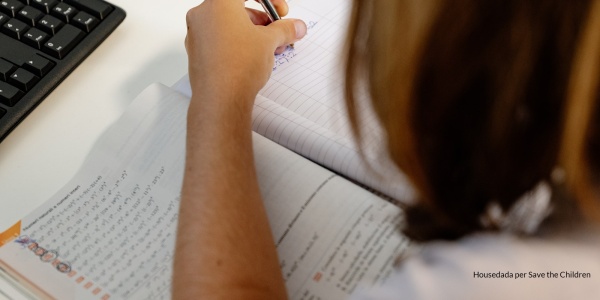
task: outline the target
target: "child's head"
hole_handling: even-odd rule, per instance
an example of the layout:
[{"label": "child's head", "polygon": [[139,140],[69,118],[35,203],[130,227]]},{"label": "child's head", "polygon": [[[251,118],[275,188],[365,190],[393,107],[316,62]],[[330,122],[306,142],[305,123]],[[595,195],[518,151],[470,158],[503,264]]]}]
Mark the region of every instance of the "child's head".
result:
[{"label": "child's head", "polygon": [[350,115],[356,125],[355,90],[367,84],[375,111],[387,133],[387,148],[393,160],[409,177],[421,196],[419,204],[407,210],[408,224],[406,233],[414,238],[424,240],[436,238],[453,239],[483,228],[479,219],[490,203],[495,202],[506,210],[522,195],[543,180],[549,181],[552,171],[559,168],[565,171],[567,188],[576,195],[579,206],[586,213],[598,215],[597,198],[589,188],[599,167],[600,129],[596,118],[600,61],[600,4],[593,1],[538,1],[504,0],[485,1],[471,0],[440,1],[356,0],[350,32],[347,65],[347,94]]}]

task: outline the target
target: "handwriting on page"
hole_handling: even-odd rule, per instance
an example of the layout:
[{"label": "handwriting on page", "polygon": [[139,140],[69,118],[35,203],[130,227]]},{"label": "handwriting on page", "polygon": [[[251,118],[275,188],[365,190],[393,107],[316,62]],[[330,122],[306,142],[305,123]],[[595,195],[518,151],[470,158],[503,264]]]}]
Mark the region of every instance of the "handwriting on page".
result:
[{"label": "handwriting on page", "polygon": [[360,145],[355,141],[346,107],[343,51],[352,5],[350,0],[303,0],[290,2],[291,7],[289,17],[305,20],[309,28],[308,34],[292,48],[276,57],[271,78],[259,93],[253,113],[253,130],[283,146],[341,174],[397,199],[410,199],[415,196],[407,180],[399,171],[387,155],[384,139],[385,135],[377,117],[370,104],[368,87],[364,82],[356,87],[358,123],[362,135]]},{"label": "handwriting on page", "polygon": [[[158,187],[166,169],[162,167],[148,176],[145,184],[130,182],[129,170],[123,170],[114,182],[107,182],[100,176],[92,179],[87,187],[77,186],[59,202],[24,229],[32,244],[60,258],[60,262],[70,267],[67,275],[83,285],[95,294],[103,293],[126,297],[141,288],[152,288],[156,296],[167,293],[170,287],[157,277],[170,276],[170,265],[175,234],[179,198],[171,199],[154,199],[153,190]],[[155,283],[162,282],[162,286]]]},{"label": "handwriting on page", "polygon": [[295,51],[292,47],[288,46],[286,50],[282,53],[275,56],[275,60],[273,68],[273,71],[276,71],[279,67],[284,65],[290,62],[296,55]]},{"label": "handwriting on page", "polygon": [[276,57],[271,79],[260,92],[261,95],[304,117],[309,120],[345,137],[352,135],[347,131],[348,125],[346,121],[345,108],[340,105],[343,104],[343,87],[341,47],[343,47],[347,22],[348,8],[342,6],[331,11],[316,12],[313,7],[306,5],[296,5],[291,13],[295,13],[307,23],[308,32],[304,39],[296,43],[293,49],[289,48],[283,53]]},{"label": "handwriting on page", "polygon": [[[283,53],[275,55],[275,60],[273,68],[273,72],[277,71],[279,67],[280,67],[291,62],[296,55],[296,51],[295,50],[292,46],[288,46]],[[309,21],[305,24],[307,25],[307,30],[309,31],[317,25],[319,23],[316,21]]]}]

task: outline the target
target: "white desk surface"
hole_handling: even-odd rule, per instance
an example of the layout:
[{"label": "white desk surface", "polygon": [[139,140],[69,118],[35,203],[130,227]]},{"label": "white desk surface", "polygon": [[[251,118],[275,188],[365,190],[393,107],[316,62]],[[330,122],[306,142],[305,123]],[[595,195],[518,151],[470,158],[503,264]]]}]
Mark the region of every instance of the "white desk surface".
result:
[{"label": "white desk surface", "polygon": [[170,86],[187,73],[187,59],[184,43],[186,32],[185,14],[189,9],[199,4],[201,0],[160,1],[154,0],[111,0],[110,2],[124,9],[128,15],[121,25],[0,144],[0,233],[12,225],[49,198],[69,180],[77,171],[96,140],[107,127],[118,118],[136,96],[151,83],[158,82]]}]

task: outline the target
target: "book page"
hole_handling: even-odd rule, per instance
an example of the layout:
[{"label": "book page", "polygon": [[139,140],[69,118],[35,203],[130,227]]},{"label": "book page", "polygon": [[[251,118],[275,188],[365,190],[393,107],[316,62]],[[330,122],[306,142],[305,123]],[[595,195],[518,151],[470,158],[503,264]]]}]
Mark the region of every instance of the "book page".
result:
[{"label": "book page", "polygon": [[345,299],[357,286],[383,281],[392,273],[394,260],[408,247],[408,241],[400,235],[398,230],[402,218],[398,208],[355,185],[343,178],[267,140],[259,135],[255,135],[256,161],[281,165],[277,168],[261,164],[257,170],[261,188],[280,259],[280,263],[290,299]]},{"label": "book page", "polygon": [[181,101],[178,94],[156,84],[145,90],[117,122],[108,129],[96,143],[77,175],[58,192],[40,207],[20,221],[10,232],[15,238],[0,248],[0,266],[9,274],[46,299],[163,299],[169,295],[180,188],[183,177],[187,101]]},{"label": "book page", "polygon": [[[158,84],[149,87],[135,100],[123,116],[102,135],[77,175],[54,196],[14,226],[0,234],[0,272],[44,299],[168,299],[170,295],[173,258],[180,191],[184,169],[186,117],[189,99],[164,86]],[[391,273],[393,260],[407,248],[407,241],[395,231],[403,219],[398,208],[351,183],[341,177],[254,133],[253,138],[258,178],[289,294],[291,299],[343,299],[358,286],[381,281]]]},{"label": "book page", "polygon": [[[308,31],[305,38],[275,57],[275,63],[270,80],[258,94],[301,116],[309,122],[291,122],[287,120],[289,114],[276,112],[273,105],[258,100],[255,110],[269,110],[270,114],[255,114],[254,123],[254,130],[268,138],[356,181],[403,202],[410,202],[414,196],[409,183],[389,158],[386,151],[383,131],[370,105],[368,93],[363,93],[357,103],[360,115],[359,125],[363,134],[360,149],[354,141],[346,108],[344,91],[345,61],[345,44],[352,6],[352,0],[330,0],[325,2],[316,0],[291,0],[289,17],[303,19],[307,25]],[[289,139],[278,136],[278,131],[297,137],[302,143],[289,143]],[[313,130],[314,124],[318,125],[319,130]]]},{"label": "book page", "polygon": [[[290,13],[287,17],[303,19],[309,28],[306,37],[281,54],[275,56],[275,62],[270,80],[260,92],[255,102],[253,117],[253,130],[273,141],[351,179],[402,202],[409,203],[414,199],[414,193],[408,181],[389,158],[386,151],[382,131],[366,96],[359,100],[360,114],[360,126],[363,134],[362,155],[353,138],[345,105],[344,90],[344,64],[343,57],[344,45],[352,4],[352,0],[289,0]],[[191,97],[191,90],[187,75],[172,87]]]}]

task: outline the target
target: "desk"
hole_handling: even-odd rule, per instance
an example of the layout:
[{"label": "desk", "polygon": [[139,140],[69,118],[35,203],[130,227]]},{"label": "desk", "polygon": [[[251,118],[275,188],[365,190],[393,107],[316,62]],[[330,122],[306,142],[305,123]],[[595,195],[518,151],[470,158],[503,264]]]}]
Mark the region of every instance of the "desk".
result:
[{"label": "desk", "polygon": [[127,13],[125,20],[109,37],[0,144],[0,232],[19,220],[54,194],[76,173],[96,140],[111,123],[115,121],[141,91],[151,83],[160,82],[170,86],[187,73],[187,59],[184,43],[186,31],[185,15],[188,10],[201,2],[201,0],[160,1],[154,0],[112,0],[112,3],[124,9]]}]

